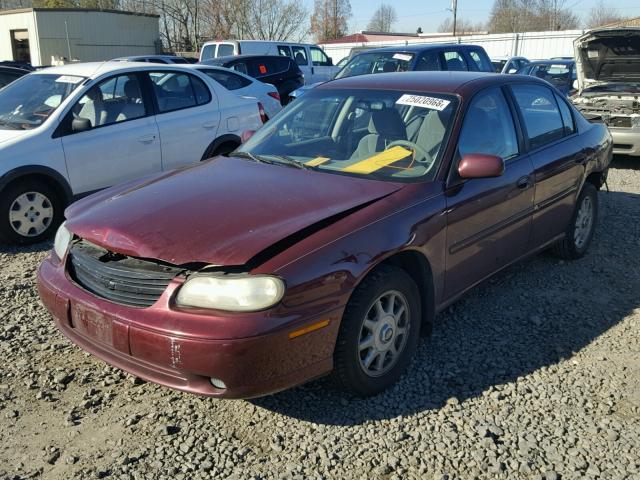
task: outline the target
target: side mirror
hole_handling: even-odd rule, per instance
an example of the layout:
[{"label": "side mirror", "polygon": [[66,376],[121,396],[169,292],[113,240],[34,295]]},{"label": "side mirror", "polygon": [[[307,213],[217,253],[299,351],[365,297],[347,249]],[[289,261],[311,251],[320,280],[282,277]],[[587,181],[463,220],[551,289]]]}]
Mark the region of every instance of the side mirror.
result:
[{"label": "side mirror", "polygon": [[465,179],[498,177],[502,175],[505,167],[503,159],[497,156],[482,154],[465,154],[459,164],[458,169],[459,176]]},{"label": "side mirror", "polygon": [[72,120],[71,129],[74,133],[77,133],[87,131],[91,129],[92,125],[90,120],[86,118],[79,117]]},{"label": "side mirror", "polygon": [[256,131],[254,130],[247,130],[243,132],[241,136],[241,141],[243,144],[247,141],[254,135]]}]

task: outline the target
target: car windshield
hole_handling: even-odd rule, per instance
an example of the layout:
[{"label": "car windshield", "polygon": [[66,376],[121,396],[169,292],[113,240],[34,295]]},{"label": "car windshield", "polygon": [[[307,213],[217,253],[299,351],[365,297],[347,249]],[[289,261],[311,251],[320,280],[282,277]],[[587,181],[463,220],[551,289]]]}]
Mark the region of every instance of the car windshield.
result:
[{"label": "car windshield", "polygon": [[434,178],[440,164],[458,101],[453,95],[383,90],[331,90],[317,89],[305,95],[275,117],[237,150],[236,155],[256,161],[282,164],[297,168],[313,169],[336,174],[351,175],[398,182],[424,181]]},{"label": "car windshield", "polygon": [[539,64],[531,67],[529,75],[537,77],[547,81],[555,86],[565,86],[570,82],[571,66],[564,64]]},{"label": "car windshield", "polygon": [[368,74],[407,71],[414,56],[412,53],[400,52],[374,52],[360,54],[352,58],[334,78],[342,78]]},{"label": "car windshield", "polygon": [[68,75],[52,74],[30,74],[21,78],[0,91],[0,129],[16,129],[27,130],[35,128],[43,124],[46,120],[71,93],[82,83],[85,77]]}]

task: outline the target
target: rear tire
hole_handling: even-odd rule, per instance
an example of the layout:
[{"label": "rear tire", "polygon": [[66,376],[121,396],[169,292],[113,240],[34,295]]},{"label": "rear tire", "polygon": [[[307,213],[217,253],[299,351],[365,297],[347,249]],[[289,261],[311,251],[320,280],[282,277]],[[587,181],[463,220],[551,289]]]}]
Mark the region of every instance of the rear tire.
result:
[{"label": "rear tire", "polygon": [[557,256],[563,259],[570,260],[578,259],[585,255],[588,249],[594,234],[598,215],[598,192],[594,185],[590,183],[586,183],[578,197],[572,217],[564,238],[552,246],[552,252]]},{"label": "rear tire", "polygon": [[214,147],[213,145],[208,148],[205,152],[202,159],[203,161],[218,156],[228,156],[232,152],[238,148],[240,144],[232,142],[226,142],[222,144]]},{"label": "rear tire", "polygon": [[56,190],[40,180],[30,179],[18,180],[11,184],[0,193],[0,240],[6,243],[26,245],[38,243],[53,236],[63,219],[63,203]]},{"label": "rear tire", "polygon": [[421,325],[421,303],[418,288],[410,276],[400,268],[385,265],[378,268],[368,275],[356,289],[346,308],[341,324],[334,354],[335,371],[334,376],[342,388],[358,396],[365,397],[377,394],[395,384],[407,368],[416,349]]}]

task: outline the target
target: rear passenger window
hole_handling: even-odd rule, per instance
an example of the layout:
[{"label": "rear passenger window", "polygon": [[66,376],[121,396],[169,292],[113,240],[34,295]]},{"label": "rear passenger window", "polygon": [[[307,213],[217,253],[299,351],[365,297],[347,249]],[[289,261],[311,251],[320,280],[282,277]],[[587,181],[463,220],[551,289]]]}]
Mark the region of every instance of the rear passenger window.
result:
[{"label": "rear passenger window", "polygon": [[475,50],[470,50],[469,55],[472,61],[471,66],[471,70],[480,71],[485,71],[490,72],[493,70],[489,61],[485,59],[485,57]]},{"label": "rear passenger window", "polygon": [[445,51],[444,54],[445,61],[448,71],[465,71],[469,70],[466,61],[463,56],[459,52],[455,51]]},{"label": "rear passenger window", "polygon": [[248,79],[239,75],[230,72],[226,72],[221,70],[203,70],[203,74],[204,73],[218,83],[228,90],[235,90],[243,88],[253,83]]},{"label": "rear passenger window", "polygon": [[481,92],[474,97],[465,116],[458,143],[459,155],[478,153],[498,156],[506,160],[518,154],[518,144],[513,119],[510,110],[502,92],[499,88],[492,88]]},{"label": "rear passenger window", "polygon": [[568,135],[575,133],[575,125],[571,111],[565,100],[560,97],[559,95],[555,94],[555,97],[560,109],[560,112],[562,117],[565,134]]},{"label": "rear passenger window", "polygon": [[308,63],[306,51],[305,47],[299,46],[293,46],[292,49],[293,53],[293,57],[296,63],[300,66],[304,66],[308,65]]},{"label": "rear passenger window", "polygon": [[151,72],[149,75],[154,85],[159,111],[164,113],[196,106],[209,102],[211,98],[208,88],[204,85],[202,81],[188,74],[171,72]]},{"label": "rear passenger window", "polygon": [[565,134],[563,120],[553,92],[549,89],[545,87],[536,85],[515,85],[511,87],[517,104],[523,117],[531,148],[534,149],[562,138]]},{"label": "rear passenger window", "polygon": [[415,70],[422,71],[437,71],[442,70],[440,63],[440,56],[439,52],[428,52],[421,53],[416,65]]},{"label": "rear passenger window", "polygon": [[219,44],[218,46],[217,55],[215,56],[220,57],[230,56],[234,55],[234,46],[231,44]]},{"label": "rear passenger window", "polygon": [[292,58],[291,51],[291,50],[289,46],[284,46],[280,45],[277,47],[278,51],[278,55]]}]

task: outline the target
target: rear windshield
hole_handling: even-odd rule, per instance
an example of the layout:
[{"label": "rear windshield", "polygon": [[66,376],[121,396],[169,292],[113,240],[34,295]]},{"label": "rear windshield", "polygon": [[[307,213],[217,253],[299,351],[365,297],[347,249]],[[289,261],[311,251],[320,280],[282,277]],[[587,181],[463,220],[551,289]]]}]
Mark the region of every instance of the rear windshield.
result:
[{"label": "rear windshield", "polygon": [[342,78],[368,74],[395,72],[401,72],[409,70],[412,61],[414,57],[414,53],[398,52],[373,52],[369,53],[362,53],[352,58],[336,76],[335,78]]},{"label": "rear windshield", "polygon": [[450,95],[382,90],[335,90],[315,89],[304,95],[267,124],[237,151],[239,156],[245,156],[253,160],[317,170],[333,174],[358,176],[381,180],[401,182],[432,180],[438,170],[458,103],[457,98]]},{"label": "rear windshield", "polygon": [[547,81],[555,86],[559,87],[567,85],[573,80],[572,75],[571,66],[564,64],[540,64],[532,66],[529,75],[537,77]]}]

